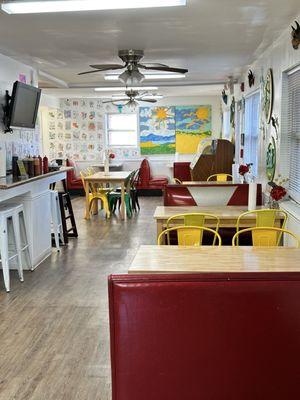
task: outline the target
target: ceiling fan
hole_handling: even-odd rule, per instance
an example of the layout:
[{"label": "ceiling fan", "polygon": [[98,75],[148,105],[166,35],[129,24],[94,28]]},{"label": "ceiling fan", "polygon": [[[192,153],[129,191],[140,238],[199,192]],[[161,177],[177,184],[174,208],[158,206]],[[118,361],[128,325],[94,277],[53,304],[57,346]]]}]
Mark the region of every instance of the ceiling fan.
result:
[{"label": "ceiling fan", "polygon": [[125,69],[125,71],[118,76],[120,80],[127,85],[134,85],[143,81],[145,77],[139,70],[139,69],[155,71],[171,72],[183,74],[187,73],[189,71],[187,69],[177,68],[170,67],[164,64],[158,63],[145,63],[141,64],[140,61],[144,55],[144,50],[119,50],[118,55],[125,64],[102,64],[90,65],[93,70],[82,72],[77,75],[82,75],[100,72],[115,70],[120,70]]},{"label": "ceiling fan", "polygon": [[147,92],[139,93],[138,91],[134,90],[130,89],[132,90],[126,90],[125,95],[126,97],[107,100],[103,101],[103,103],[111,103],[115,105],[119,105],[118,103],[123,102],[121,103],[126,102],[123,104],[133,108],[134,108],[139,105],[138,101],[141,101],[151,103],[156,103],[157,99],[153,98],[149,98],[149,96],[152,96]]}]

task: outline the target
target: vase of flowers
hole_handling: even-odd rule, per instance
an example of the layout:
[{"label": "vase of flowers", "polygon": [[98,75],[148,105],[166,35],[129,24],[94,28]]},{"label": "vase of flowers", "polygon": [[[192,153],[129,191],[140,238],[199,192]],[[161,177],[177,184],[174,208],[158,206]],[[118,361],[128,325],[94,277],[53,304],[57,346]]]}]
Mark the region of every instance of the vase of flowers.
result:
[{"label": "vase of flowers", "polygon": [[247,174],[249,174],[251,169],[252,164],[241,164],[239,168],[239,174],[241,179],[241,183],[247,183],[246,176],[247,178]]},{"label": "vase of flowers", "polygon": [[115,158],[115,154],[109,149],[106,149],[104,152],[104,174],[107,175],[109,174],[109,164],[111,160]]},{"label": "vase of flowers", "polygon": [[286,196],[287,192],[285,188],[283,186],[279,185],[278,185],[274,182],[269,182],[269,184],[272,188],[270,192],[270,199],[269,204],[270,208],[275,209],[279,209],[279,201],[280,201]]}]

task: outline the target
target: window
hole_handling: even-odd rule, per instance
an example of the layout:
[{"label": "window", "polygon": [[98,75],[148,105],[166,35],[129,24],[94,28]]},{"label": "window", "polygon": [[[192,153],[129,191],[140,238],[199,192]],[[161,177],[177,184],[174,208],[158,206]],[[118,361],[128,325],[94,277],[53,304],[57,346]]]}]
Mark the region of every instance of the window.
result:
[{"label": "window", "polygon": [[107,131],[108,145],[112,147],[127,146],[137,146],[137,114],[107,114]]},{"label": "window", "polygon": [[281,169],[284,178],[289,177],[289,194],[295,201],[300,202],[300,122],[300,69],[299,67],[283,78],[283,91],[284,91],[282,108],[283,112],[282,119],[282,133],[281,154],[283,158],[283,165]]},{"label": "window", "polygon": [[223,113],[223,131],[222,138],[225,139],[230,140],[231,138],[231,132],[230,115],[230,110],[225,110]]},{"label": "window", "polygon": [[258,147],[259,129],[260,107],[260,93],[256,93],[246,98],[245,103],[245,130],[244,153],[244,162],[248,164],[251,163],[253,164],[252,168],[252,172],[254,176],[258,176]]}]

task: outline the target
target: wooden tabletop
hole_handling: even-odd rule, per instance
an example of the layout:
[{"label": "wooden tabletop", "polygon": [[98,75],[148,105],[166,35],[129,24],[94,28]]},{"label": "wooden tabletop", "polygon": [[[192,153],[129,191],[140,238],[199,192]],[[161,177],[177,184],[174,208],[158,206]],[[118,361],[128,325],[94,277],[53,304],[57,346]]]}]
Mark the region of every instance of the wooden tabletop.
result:
[{"label": "wooden tabletop", "polygon": [[63,172],[66,172],[70,170],[74,169],[74,167],[61,167],[59,170],[50,172],[48,173],[25,179],[17,178],[13,178],[13,176],[11,175],[1,178],[0,179],[0,190],[6,190],[19,186],[49,177],[54,176]]},{"label": "wooden tabletop", "polygon": [[214,272],[218,273],[231,272],[300,272],[300,249],[296,248],[278,247],[271,248],[245,247],[235,247],[227,246],[215,247],[211,246],[191,247],[165,246],[141,246],[138,251],[129,269],[128,273],[193,273],[197,272],[208,273]]},{"label": "wooden tabletop", "polygon": [[109,181],[112,182],[116,181],[118,182],[126,180],[128,177],[132,172],[133,171],[111,171],[107,174],[104,173],[106,172],[101,171],[89,176],[87,176],[84,178],[86,181],[93,182]]},{"label": "wooden tabletop", "polygon": [[[192,213],[204,213],[213,214],[218,216],[223,219],[237,219],[240,214],[249,210],[246,206],[157,206],[154,215],[154,219],[167,219],[172,216],[177,214]],[[247,215],[247,219],[256,219],[256,214],[252,214],[248,216]],[[264,207],[257,207],[257,209],[261,209]]]}]

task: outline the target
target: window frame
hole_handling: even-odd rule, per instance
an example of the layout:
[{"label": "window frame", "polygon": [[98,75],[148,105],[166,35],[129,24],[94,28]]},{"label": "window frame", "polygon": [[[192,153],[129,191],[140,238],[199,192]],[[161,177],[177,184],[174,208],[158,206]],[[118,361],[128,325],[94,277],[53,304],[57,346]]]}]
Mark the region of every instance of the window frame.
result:
[{"label": "window frame", "polygon": [[[110,148],[137,148],[139,145],[139,139],[138,135],[139,127],[138,114],[136,113],[124,112],[126,113],[111,112],[109,112],[105,114],[105,120],[106,140],[107,146]],[[130,130],[126,129],[110,129],[109,126],[109,117],[115,115],[123,115],[121,116],[128,115],[134,115],[136,119],[136,132],[135,130],[136,135],[136,139],[135,144],[110,144],[110,132],[125,132],[130,133]]]},{"label": "window frame", "polygon": [[[294,74],[300,75],[300,64],[298,64],[290,69],[283,72],[282,75],[282,98],[281,107],[282,111],[280,145],[280,161],[279,168],[282,178],[288,178],[288,193],[291,199],[300,205],[300,187],[298,187],[299,183],[299,179],[295,178],[295,175],[299,172],[295,173],[296,166],[294,160],[298,160],[297,155],[299,154],[300,138],[293,135],[293,118],[290,114],[291,110],[291,98],[290,83],[291,85],[290,77]],[[300,80],[298,76],[294,79]]]},{"label": "window frame", "polygon": [[[261,98],[262,98],[260,89],[258,89],[245,96],[244,116],[243,114],[244,121],[243,126],[244,139],[243,154],[243,161],[246,163],[253,163],[252,173],[256,178],[259,176],[260,164],[260,130],[261,108]],[[258,96],[258,103],[257,126],[257,134],[255,135],[252,134],[248,135],[247,102],[252,98],[251,111],[251,119],[254,113],[253,108],[253,102],[254,96]],[[256,147],[256,160],[247,159],[247,150],[250,149],[249,158],[252,158],[252,152],[253,142]],[[251,125],[252,124],[253,120],[251,120]]]}]

